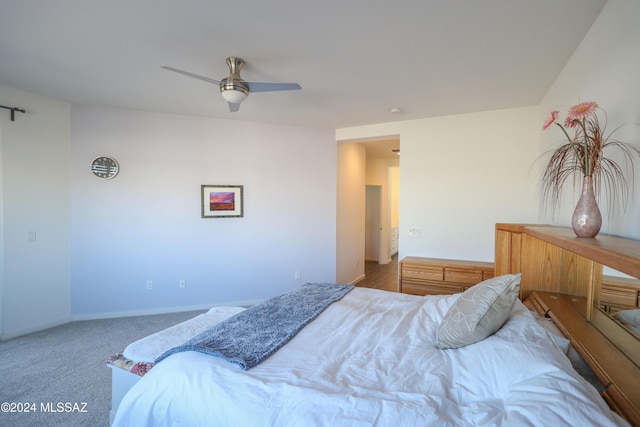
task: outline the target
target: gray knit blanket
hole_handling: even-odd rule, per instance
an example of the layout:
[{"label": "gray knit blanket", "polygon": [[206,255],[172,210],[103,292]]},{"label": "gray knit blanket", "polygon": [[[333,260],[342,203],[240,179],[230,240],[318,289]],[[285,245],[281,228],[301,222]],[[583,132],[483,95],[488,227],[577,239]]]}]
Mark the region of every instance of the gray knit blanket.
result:
[{"label": "gray knit blanket", "polygon": [[342,298],[353,289],[354,285],[346,285],[319,283],[308,283],[288,292],[251,307],[227,319],[196,336],[182,345],[168,350],[155,360],[156,364],[172,354],[187,351],[195,351],[221,358],[239,366],[245,370],[250,369],[269,357],[290,340],[303,328],[323,312],[328,306]]}]

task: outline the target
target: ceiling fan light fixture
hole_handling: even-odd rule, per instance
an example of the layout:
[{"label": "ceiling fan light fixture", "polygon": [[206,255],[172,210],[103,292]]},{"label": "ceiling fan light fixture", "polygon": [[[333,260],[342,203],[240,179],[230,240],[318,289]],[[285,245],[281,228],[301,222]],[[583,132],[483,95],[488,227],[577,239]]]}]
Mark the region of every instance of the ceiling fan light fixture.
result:
[{"label": "ceiling fan light fixture", "polygon": [[227,102],[234,104],[239,104],[246,99],[249,94],[249,88],[247,84],[237,75],[232,75],[220,81],[220,90],[223,97]]},{"label": "ceiling fan light fixture", "polygon": [[221,92],[223,97],[227,102],[235,104],[239,104],[247,98],[248,93],[238,89],[226,89]]}]

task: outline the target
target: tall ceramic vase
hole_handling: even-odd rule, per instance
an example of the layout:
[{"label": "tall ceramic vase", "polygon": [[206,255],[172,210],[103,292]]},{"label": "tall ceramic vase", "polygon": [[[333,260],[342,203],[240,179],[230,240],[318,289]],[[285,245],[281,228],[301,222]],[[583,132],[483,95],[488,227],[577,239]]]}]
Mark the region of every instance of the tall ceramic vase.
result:
[{"label": "tall ceramic vase", "polygon": [[602,217],[595,197],[592,176],[584,176],[581,194],[572,217],[572,226],[575,233],[578,237],[594,237],[599,233],[602,223]]}]

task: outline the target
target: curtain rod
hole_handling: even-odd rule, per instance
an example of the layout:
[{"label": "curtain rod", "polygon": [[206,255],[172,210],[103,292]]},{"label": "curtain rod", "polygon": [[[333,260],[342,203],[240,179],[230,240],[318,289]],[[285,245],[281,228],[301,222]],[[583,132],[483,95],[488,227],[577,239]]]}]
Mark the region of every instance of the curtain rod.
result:
[{"label": "curtain rod", "polygon": [[0,104],[0,108],[4,108],[10,110],[11,110],[11,121],[15,121],[15,112],[17,111],[22,113],[26,113],[25,109],[21,109],[16,107],[9,107],[1,105]]}]

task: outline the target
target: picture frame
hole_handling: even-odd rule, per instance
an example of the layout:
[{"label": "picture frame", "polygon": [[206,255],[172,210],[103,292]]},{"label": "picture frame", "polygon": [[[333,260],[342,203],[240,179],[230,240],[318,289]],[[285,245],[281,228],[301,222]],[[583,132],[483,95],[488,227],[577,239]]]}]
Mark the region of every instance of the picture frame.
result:
[{"label": "picture frame", "polygon": [[202,218],[218,218],[243,217],[243,185],[201,185],[201,212]]}]

